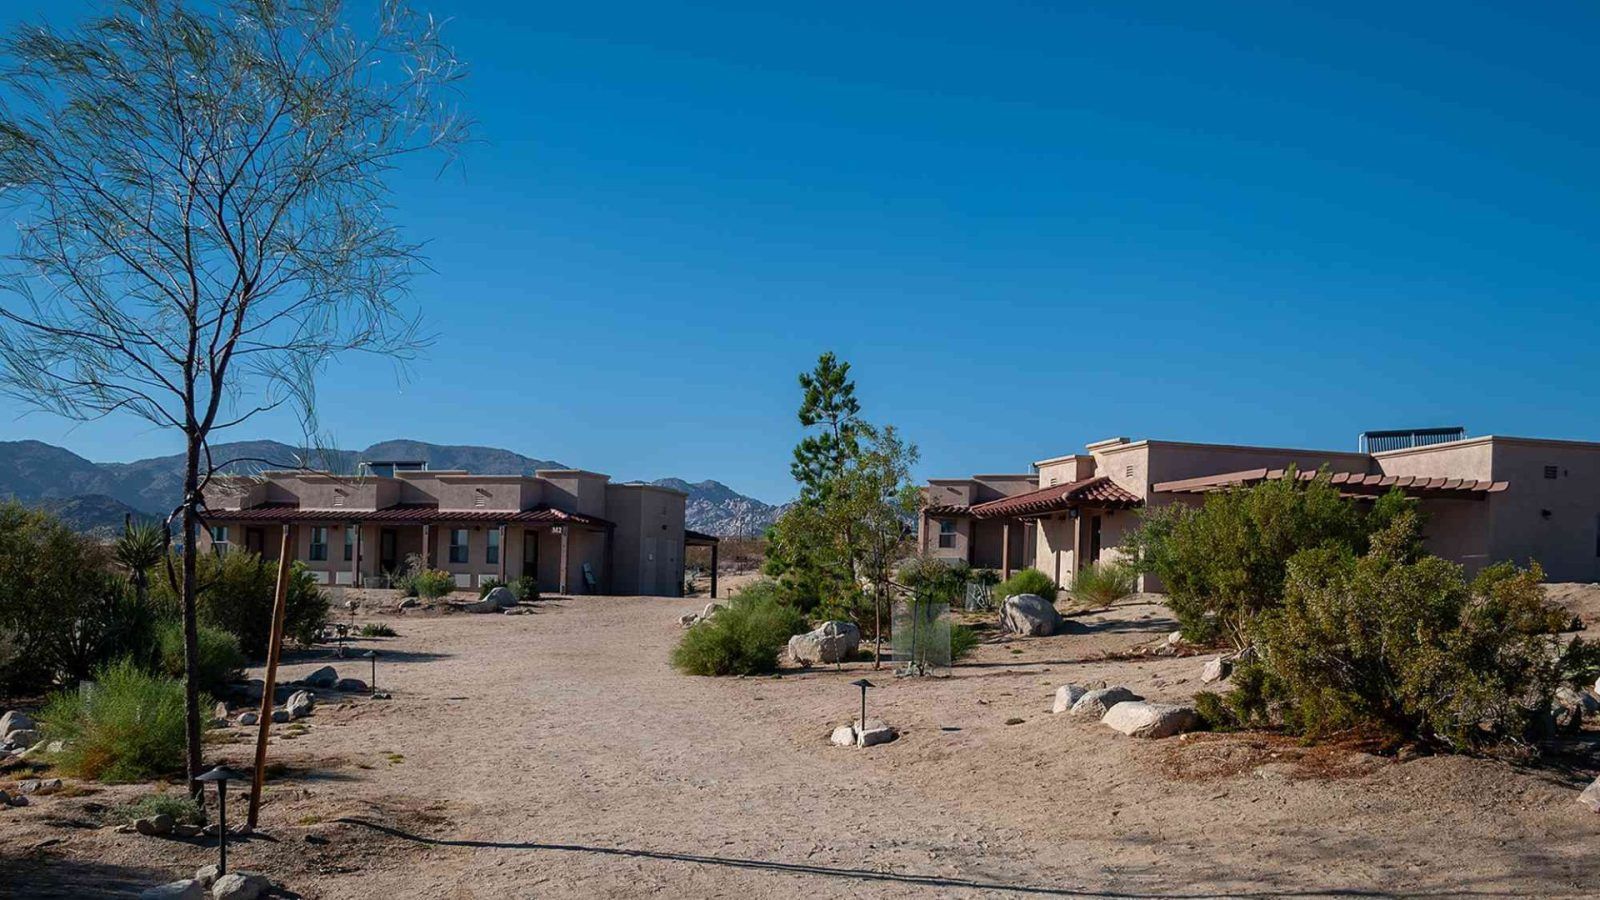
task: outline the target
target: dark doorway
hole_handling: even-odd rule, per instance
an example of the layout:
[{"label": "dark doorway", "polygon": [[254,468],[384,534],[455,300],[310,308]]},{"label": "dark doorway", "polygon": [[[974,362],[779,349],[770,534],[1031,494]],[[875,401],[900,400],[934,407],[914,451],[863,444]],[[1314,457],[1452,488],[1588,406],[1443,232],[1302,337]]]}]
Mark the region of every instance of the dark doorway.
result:
[{"label": "dark doorway", "polygon": [[522,576],[532,578],[537,581],[538,575],[538,542],[540,532],[532,529],[527,529],[523,532],[522,569]]},{"label": "dark doorway", "polygon": [[264,534],[262,529],[258,527],[247,527],[244,533],[246,550],[259,556],[264,555]]},{"label": "dark doorway", "polygon": [[1097,562],[1101,555],[1101,529],[1102,523],[1101,516],[1095,515],[1091,517],[1089,558],[1090,562]]},{"label": "dark doorway", "polygon": [[379,566],[381,572],[392,572],[398,569],[399,563],[397,556],[397,532],[393,529],[385,528],[380,530]]}]

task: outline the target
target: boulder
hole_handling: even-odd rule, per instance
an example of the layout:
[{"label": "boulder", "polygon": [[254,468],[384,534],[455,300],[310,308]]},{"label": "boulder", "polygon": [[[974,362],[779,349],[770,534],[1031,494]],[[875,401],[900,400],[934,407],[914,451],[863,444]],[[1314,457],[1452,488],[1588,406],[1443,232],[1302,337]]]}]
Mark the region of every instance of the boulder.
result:
[{"label": "boulder", "polygon": [[216,882],[218,875],[218,865],[214,863],[200,867],[196,872],[193,879],[199,882],[208,889]]},{"label": "boulder", "polygon": [[302,718],[311,714],[315,701],[313,695],[306,691],[298,691],[287,699],[284,708],[291,718]]},{"label": "boulder", "polygon": [[1036,594],[1022,594],[1007,598],[1003,605],[1000,618],[1000,625],[1003,632],[1026,636],[1047,636],[1055,634],[1062,626],[1062,618],[1051,602]]},{"label": "boulder", "polygon": [[254,900],[272,887],[270,881],[263,875],[247,872],[231,872],[216,879],[211,889],[212,900]]},{"label": "boulder", "polygon": [[336,683],[339,677],[334,667],[330,666],[323,666],[302,679],[303,683],[315,688],[330,688]]},{"label": "boulder", "polygon": [[291,720],[290,713],[284,708],[274,709],[271,715],[272,722],[277,723],[285,723]]},{"label": "boulder", "polygon": [[40,741],[42,737],[38,731],[33,729],[20,729],[12,731],[6,738],[16,747],[30,747]]},{"label": "boulder", "polygon": [[173,831],[174,822],[170,815],[159,813],[150,817],[137,819],[134,823],[135,830],[141,835],[152,836],[164,836],[169,834]]},{"label": "boulder", "polygon": [[0,739],[8,736],[15,731],[24,730],[31,730],[35,728],[35,722],[31,717],[19,710],[12,710],[5,713],[0,719]]},{"label": "boulder", "polygon": [[1138,701],[1143,699],[1125,687],[1115,686],[1087,691],[1071,706],[1070,715],[1077,717],[1090,717],[1101,719],[1111,707],[1123,702]]},{"label": "boulder", "polygon": [[518,605],[515,596],[509,588],[504,586],[497,586],[484,595],[482,601],[494,603],[496,611],[513,608]]},{"label": "boulder", "polygon": [[1142,738],[1159,739],[1192,730],[1199,724],[1199,717],[1193,707],[1140,701],[1126,701],[1115,704],[1103,716],[1102,723],[1128,736]]},{"label": "boulder", "polygon": [[703,608],[700,614],[700,619],[708,619],[723,608],[722,605],[714,602],[709,602]]},{"label": "boulder", "polygon": [[406,597],[401,600],[397,606],[401,609],[411,609],[420,606],[420,601],[415,597]]},{"label": "boulder", "polygon": [[815,663],[836,663],[844,661],[857,650],[861,638],[859,629],[854,623],[839,621],[827,621],[811,632],[791,637],[788,646],[789,655],[797,664],[808,665]]},{"label": "boulder", "polygon": [[180,838],[193,838],[198,837],[202,834],[203,830],[201,826],[183,823],[176,823],[173,827],[172,836]]},{"label": "boulder", "polygon": [[1201,681],[1208,684],[1220,681],[1228,677],[1231,672],[1232,662],[1223,656],[1218,656],[1207,662],[1202,671]]},{"label": "boulder", "polygon": [[1582,791],[1578,797],[1578,802],[1582,804],[1592,812],[1600,814],[1600,778],[1598,778]]},{"label": "boulder", "polygon": [[213,715],[215,719],[223,721],[224,723],[228,720],[230,713],[227,703],[219,701],[214,705]]},{"label": "boulder", "polygon": [[340,678],[333,687],[340,692],[366,692],[370,689],[366,682],[355,678]]},{"label": "boulder", "polygon": [[688,628],[699,622],[699,615],[695,613],[687,613],[680,616],[678,620],[679,627]]},{"label": "boulder", "polygon": [[183,879],[148,889],[142,892],[139,896],[140,900],[203,900],[207,895],[205,887],[195,880],[191,879]]},{"label": "boulder", "polygon": [[[12,798],[10,794],[3,789],[0,789],[0,807],[9,806],[11,803]],[[853,738],[853,730],[852,732],[852,740]],[[837,737],[837,732],[835,734]]]},{"label": "boulder", "polygon": [[240,714],[237,720],[237,724],[241,726],[247,726],[256,725],[259,721],[259,716],[258,712],[248,711]]},{"label": "boulder", "polygon": [[1074,705],[1088,690],[1084,687],[1074,684],[1067,684],[1058,689],[1055,696],[1052,713],[1058,714],[1070,711]]},{"label": "boulder", "polygon": [[60,791],[64,785],[60,778],[52,778],[50,779],[32,779],[24,781],[19,785],[20,791],[24,794],[48,795]]}]

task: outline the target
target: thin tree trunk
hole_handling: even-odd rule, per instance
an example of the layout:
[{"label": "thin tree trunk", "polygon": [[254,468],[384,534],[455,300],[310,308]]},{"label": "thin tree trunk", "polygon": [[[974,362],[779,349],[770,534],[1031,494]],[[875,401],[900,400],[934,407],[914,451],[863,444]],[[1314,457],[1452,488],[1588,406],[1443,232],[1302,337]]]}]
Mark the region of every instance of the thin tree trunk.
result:
[{"label": "thin tree trunk", "polygon": [[881,668],[882,626],[882,592],[875,589],[874,593],[875,631],[874,664],[874,670]]},{"label": "thin tree trunk", "polygon": [[202,784],[196,779],[202,772],[201,731],[198,680],[197,561],[199,459],[200,447],[198,439],[191,436],[188,442],[184,487],[182,564],[183,572],[181,599],[185,654],[186,761],[189,794],[198,798]]}]

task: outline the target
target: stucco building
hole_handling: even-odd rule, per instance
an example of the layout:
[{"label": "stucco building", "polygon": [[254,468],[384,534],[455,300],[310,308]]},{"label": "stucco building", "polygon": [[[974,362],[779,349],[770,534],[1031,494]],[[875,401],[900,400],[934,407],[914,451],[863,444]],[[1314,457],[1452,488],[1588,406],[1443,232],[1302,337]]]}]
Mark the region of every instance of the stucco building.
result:
[{"label": "stucco building", "polygon": [[1397,488],[1418,498],[1425,517],[1426,550],[1464,565],[1470,573],[1498,561],[1540,562],[1551,581],[1600,581],[1600,443],[1493,436],[1467,437],[1457,428],[1416,432],[1374,432],[1363,436],[1357,452],[1272,448],[1119,438],[1088,444],[1083,452],[1037,461],[1026,474],[930,480],[918,531],[922,545],[930,553],[1007,573],[1025,564],[1045,572],[1065,587],[1086,563],[1117,556],[1125,536],[1138,526],[1140,507],[1202,502],[1206,493],[1283,477],[1293,468],[1304,478],[1325,470],[1342,493],[1357,503]]},{"label": "stucco building", "polygon": [[541,470],[532,475],[478,475],[463,471],[428,470],[419,463],[370,463],[356,476],[297,471],[268,472],[256,477],[218,479],[206,492],[210,544],[222,551],[238,546],[276,560],[285,526],[294,526],[294,555],[324,584],[377,586],[415,553],[431,567],[451,573],[459,589],[474,589],[490,579],[509,581],[528,575],[537,579],[542,592],[630,594],[677,596],[683,591],[685,544],[714,544],[716,539],[684,528],[686,494],[666,487],[636,483],[612,483],[607,475],[579,470]]}]

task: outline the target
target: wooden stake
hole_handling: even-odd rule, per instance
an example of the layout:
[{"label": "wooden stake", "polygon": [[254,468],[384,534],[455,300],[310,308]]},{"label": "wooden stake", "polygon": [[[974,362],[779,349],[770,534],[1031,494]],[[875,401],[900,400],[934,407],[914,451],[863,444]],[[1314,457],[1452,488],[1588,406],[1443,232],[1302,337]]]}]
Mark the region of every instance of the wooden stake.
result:
[{"label": "wooden stake", "polygon": [[281,653],[286,616],[287,595],[292,562],[293,526],[284,523],[281,545],[267,661],[258,729],[253,776],[247,819],[248,826],[253,830],[257,825],[269,734],[275,700],[277,667]]}]

